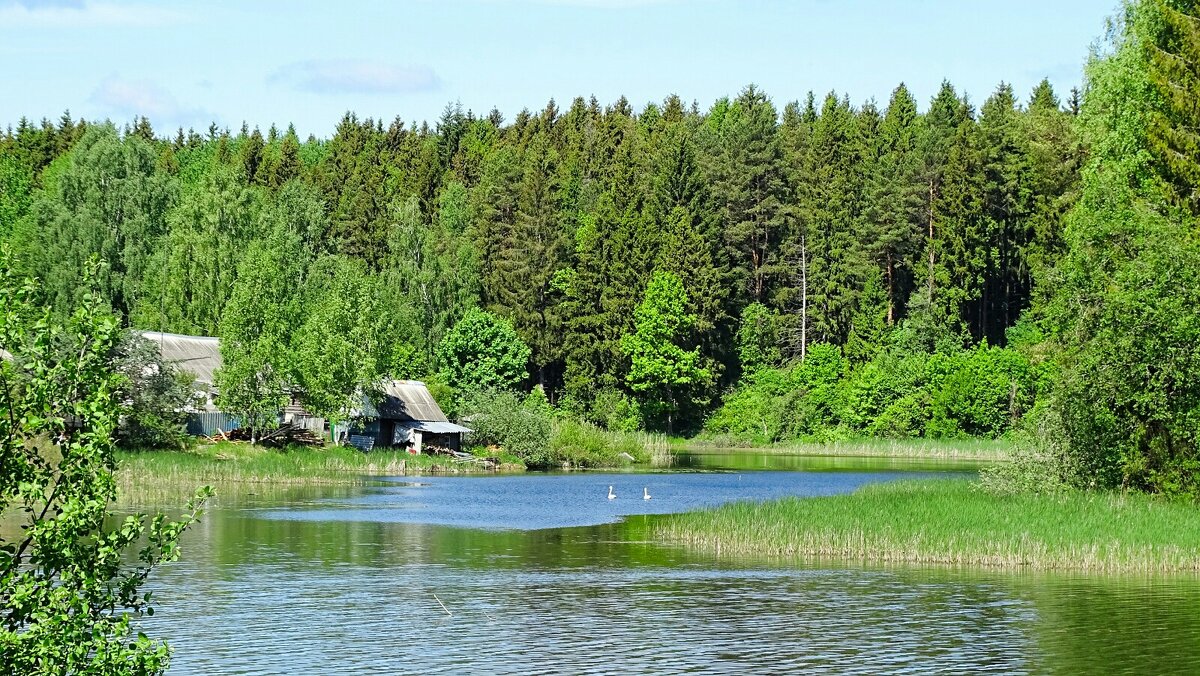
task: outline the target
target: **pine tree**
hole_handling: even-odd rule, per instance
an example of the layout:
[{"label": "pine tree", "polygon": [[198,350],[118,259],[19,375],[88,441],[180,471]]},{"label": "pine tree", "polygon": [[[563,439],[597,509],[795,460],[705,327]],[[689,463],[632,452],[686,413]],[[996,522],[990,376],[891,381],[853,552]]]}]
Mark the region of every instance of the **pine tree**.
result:
[{"label": "pine tree", "polygon": [[1048,81],[1044,80],[1034,90],[1026,113],[1023,117],[1025,148],[1025,199],[1028,216],[1025,228],[1029,243],[1025,257],[1029,269],[1034,303],[1052,289],[1046,284],[1050,270],[1063,253],[1065,246],[1063,231],[1064,218],[1078,200],[1080,170],[1085,156],[1078,128],[1071,113],[1062,109]]},{"label": "pine tree", "polygon": [[1009,85],[1002,83],[982,107],[979,128],[981,210],[979,232],[982,241],[971,247],[988,252],[979,272],[978,296],[968,314],[974,335],[993,344],[1003,344],[1005,329],[1014,323],[1022,310],[1029,304],[1030,271],[1025,256],[1031,237],[1026,228],[1025,174],[1024,140],[1013,91]]},{"label": "pine tree", "polygon": [[290,125],[280,144],[280,158],[278,163],[273,167],[274,171],[270,178],[270,186],[279,188],[289,181],[300,176],[304,166],[300,157],[300,144],[293,127]]}]

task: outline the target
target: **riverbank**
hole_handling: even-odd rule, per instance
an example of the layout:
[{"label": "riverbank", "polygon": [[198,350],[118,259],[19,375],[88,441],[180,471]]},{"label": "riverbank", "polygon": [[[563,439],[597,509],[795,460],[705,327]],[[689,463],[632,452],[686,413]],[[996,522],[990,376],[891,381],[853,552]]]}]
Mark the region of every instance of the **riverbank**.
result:
[{"label": "riverbank", "polygon": [[773,444],[756,444],[737,438],[723,436],[691,439],[675,438],[671,440],[672,447],[681,449],[751,451],[757,453],[816,456],[951,459],[991,462],[1003,462],[1012,458],[1013,443],[1005,439],[927,439],[923,438],[895,439],[866,438],[819,443],[793,442],[781,442]]},{"label": "riverbank", "polygon": [[665,518],[653,531],[657,539],[725,555],[820,558],[879,563],[903,563],[1036,570],[1073,570],[1110,573],[1200,572],[1200,511],[1194,505],[1171,502],[1148,496],[1086,493],[1004,496],[987,493],[971,481],[938,479],[869,485],[851,494],[816,498],[790,498],[762,503],[736,503]]},{"label": "riverbank", "polygon": [[346,446],[271,448],[243,443],[220,442],[183,450],[154,450],[118,451],[118,483],[124,488],[169,484],[188,484],[255,483],[309,485],[356,485],[369,481],[369,477],[432,473],[480,473],[525,471],[523,465],[506,458],[497,468],[474,462],[455,462],[443,456],[421,455],[379,451],[367,454]]}]

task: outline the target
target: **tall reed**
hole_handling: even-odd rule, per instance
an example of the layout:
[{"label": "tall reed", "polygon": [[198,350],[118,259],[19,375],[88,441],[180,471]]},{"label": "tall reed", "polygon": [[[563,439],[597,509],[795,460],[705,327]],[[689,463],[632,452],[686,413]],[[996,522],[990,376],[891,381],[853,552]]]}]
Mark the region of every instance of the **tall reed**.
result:
[{"label": "tall reed", "polygon": [[1002,568],[1063,569],[1104,572],[1200,572],[1200,509],[1191,504],[1176,503],[1142,495],[1075,493],[1052,495],[994,495],[965,480],[930,480],[870,485],[852,494],[814,498],[790,498],[761,503],[737,503],[667,518],[656,527],[657,538],[723,554],[829,558],[868,562],[901,562]]}]

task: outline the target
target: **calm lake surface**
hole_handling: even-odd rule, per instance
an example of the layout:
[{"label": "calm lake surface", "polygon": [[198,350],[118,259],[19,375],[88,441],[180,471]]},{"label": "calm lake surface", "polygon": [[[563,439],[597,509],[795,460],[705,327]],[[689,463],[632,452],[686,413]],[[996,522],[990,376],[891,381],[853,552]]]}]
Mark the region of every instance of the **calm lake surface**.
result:
[{"label": "calm lake surface", "polygon": [[[184,538],[184,560],[164,568],[153,580],[158,610],[145,629],[168,639],[175,649],[172,674],[509,673],[774,673],[804,671],[835,673],[1200,673],[1200,579],[1121,578],[985,572],[786,561],[721,560],[648,542],[646,533],[656,515],[734,500],[840,493],[873,481],[971,471],[971,466],[917,461],[708,453],[681,457],[682,468],[671,472],[408,478],[351,488],[226,488],[198,527]],[[618,498],[606,499],[609,484]]]}]

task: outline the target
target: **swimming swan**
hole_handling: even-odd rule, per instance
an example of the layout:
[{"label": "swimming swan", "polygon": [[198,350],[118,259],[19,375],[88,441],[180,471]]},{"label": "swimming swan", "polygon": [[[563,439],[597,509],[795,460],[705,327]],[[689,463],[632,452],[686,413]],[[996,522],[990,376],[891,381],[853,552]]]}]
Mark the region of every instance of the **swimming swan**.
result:
[{"label": "swimming swan", "polygon": [[611,500],[616,498],[616,496],[613,491],[613,488],[610,484],[608,495],[608,499]]},{"label": "swimming swan", "polygon": [[648,492],[648,488],[644,486],[644,493],[643,498],[644,500],[648,500],[652,499],[652,497]]}]

